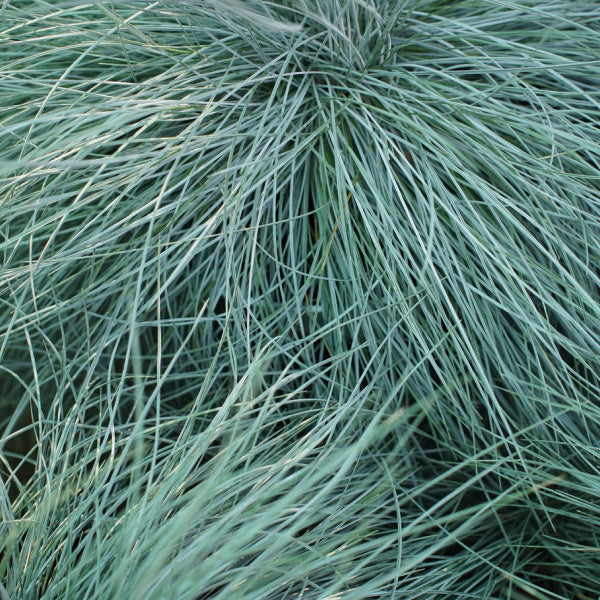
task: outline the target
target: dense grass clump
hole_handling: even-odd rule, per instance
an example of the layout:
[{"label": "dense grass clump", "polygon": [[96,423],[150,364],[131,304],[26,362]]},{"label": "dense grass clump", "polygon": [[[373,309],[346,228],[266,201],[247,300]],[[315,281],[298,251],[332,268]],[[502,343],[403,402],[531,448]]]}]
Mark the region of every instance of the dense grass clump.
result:
[{"label": "dense grass clump", "polygon": [[316,0],[263,2],[180,0],[139,1],[7,0],[0,4],[0,536],[0,599],[278,600],[293,599],[598,599],[600,579],[600,3],[581,0]]}]

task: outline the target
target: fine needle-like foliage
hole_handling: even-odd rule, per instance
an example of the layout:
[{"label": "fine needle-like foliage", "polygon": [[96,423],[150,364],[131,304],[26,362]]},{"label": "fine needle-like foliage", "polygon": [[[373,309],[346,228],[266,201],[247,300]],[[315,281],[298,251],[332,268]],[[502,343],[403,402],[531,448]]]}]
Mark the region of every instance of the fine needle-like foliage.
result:
[{"label": "fine needle-like foliage", "polygon": [[388,599],[597,600],[600,587],[600,3],[594,0],[165,0],[149,1],[2,0],[0,6],[0,600],[331,600]]}]

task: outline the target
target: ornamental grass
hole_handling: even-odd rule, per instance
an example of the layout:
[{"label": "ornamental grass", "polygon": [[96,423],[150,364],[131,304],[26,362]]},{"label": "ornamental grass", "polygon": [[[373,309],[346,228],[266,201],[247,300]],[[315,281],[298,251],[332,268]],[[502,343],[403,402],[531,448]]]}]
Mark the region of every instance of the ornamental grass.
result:
[{"label": "ornamental grass", "polygon": [[600,580],[600,3],[590,0],[167,0],[147,1],[3,0],[0,10],[0,600],[339,600],[380,599],[598,600]]}]

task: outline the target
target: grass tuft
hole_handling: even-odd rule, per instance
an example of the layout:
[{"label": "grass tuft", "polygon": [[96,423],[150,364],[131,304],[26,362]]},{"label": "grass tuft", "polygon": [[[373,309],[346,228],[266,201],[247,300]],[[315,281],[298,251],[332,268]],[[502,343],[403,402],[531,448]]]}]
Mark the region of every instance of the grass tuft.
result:
[{"label": "grass tuft", "polygon": [[0,4],[0,527],[0,599],[133,599],[246,600],[406,598],[423,599],[596,600],[599,588],[600,470],[600,4],[584,0],[467,0],[139,1],[7,0]]}]

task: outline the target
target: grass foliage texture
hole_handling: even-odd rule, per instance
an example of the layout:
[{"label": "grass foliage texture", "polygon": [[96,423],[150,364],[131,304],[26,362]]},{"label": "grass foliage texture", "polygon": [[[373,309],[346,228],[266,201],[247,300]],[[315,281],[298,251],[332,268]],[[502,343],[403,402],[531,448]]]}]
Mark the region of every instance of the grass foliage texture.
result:
[{"label": "grass foliage texture", "polygon": [[256,600],[461,599],[598,599],[600,579],[600,4],[595,0],[313,0],[244,3],[240,0],[75,1],[7,0],[0,2],[0,599]]}]

